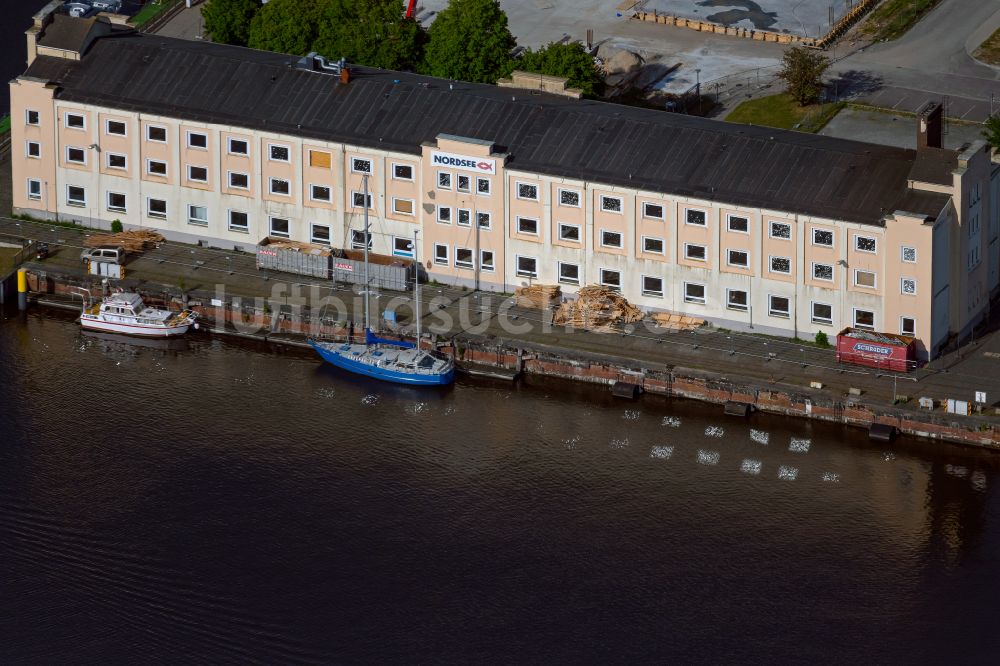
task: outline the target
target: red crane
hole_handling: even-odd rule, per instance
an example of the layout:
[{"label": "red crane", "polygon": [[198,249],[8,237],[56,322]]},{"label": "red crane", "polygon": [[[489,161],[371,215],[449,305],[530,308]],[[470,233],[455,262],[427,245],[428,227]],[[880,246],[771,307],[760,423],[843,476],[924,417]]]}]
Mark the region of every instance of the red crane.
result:
[{"label": "red crane", "polygon": [[416,0],[409,0],[407,9],[405,14],[405,18],[412,19],[414,18],[415,11],[416,5]]}]

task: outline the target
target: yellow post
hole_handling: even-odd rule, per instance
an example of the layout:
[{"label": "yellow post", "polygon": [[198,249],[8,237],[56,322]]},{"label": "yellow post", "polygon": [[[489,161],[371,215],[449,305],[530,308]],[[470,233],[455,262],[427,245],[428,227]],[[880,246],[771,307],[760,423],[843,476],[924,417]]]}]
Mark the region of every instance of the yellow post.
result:
[{"label": "yellow post", "polygon": [[27,277],[27,270],[22,268],[17,271],[17,280],[18,302],[19,310],[23,311],[27,309],[27,294],[28,290]]}]

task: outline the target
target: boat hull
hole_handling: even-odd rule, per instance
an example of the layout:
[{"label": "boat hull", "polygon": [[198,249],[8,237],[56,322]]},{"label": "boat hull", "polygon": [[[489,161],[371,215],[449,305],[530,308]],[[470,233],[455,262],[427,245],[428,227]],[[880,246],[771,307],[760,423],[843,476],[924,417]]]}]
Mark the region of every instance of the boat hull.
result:
[{"label": "boat hull", "polygon": [[454,380],[454,368],[445,373],[436,374],[416,373],[408,373],[381,368],[350,358],[335,351],[326,349],[311,341],[310,343],[323,360],[339,368],[356,374],[394,383],[416,386],[450,385]]},{"label": "boat hull", "polygon": [[103,321],[99,319],[86,316],[82,316],[80,320],[81,326],[85,329],[97,331],[116,333],[149,338],[163,338],[180,336],[186,334],[193,324],[184,324],[170,327],[119,323]]}]

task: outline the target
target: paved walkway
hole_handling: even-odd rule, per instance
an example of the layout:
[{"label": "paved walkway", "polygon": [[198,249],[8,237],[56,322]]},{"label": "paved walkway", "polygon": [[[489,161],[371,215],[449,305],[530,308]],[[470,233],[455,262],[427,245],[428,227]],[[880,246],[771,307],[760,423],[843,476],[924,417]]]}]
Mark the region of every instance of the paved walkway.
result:
[{"label": "paved walkway", "polygon": [[156,31],[157,35],[168,37],[187,39],[203,39],[203,18],[201,14],[201,8],[204,2],[199,2],[190,8],[186,8],[177,13],[174,17]]}]

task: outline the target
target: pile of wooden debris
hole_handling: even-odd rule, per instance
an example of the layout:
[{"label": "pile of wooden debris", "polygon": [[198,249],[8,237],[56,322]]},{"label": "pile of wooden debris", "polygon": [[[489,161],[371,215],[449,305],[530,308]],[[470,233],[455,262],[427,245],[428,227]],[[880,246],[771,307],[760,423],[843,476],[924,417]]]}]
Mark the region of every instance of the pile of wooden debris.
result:
[{"label": "pile of wooden debris", "polygon": [[531,285],[517,288],[515,292],[515,304],[520,307],[524,307],[544,309],[554,304],[559,304],[561,301],[561,290],[559,286],[545,285]]},{"label": "pile of wooden debris", "polygon": [[643,314],[641,310],[631,304],[617,292],[609,288],[601,286],[587,286],[579,290],[576,300],[564,303],[556,310],[553,320],[553,324],[600,332],[609,332],[619,330],[623,325],[633,323],[642,319]]},{"label": "pile of wooden debris", "polygon": [[648,316],[657,327],[679,331],[695,329],[705,324],[705,320],[691,316],[664,312],[656,312]]},{"label": "pile of wooden debris", "polygon": [[95,247],[108,245],[121,247],[128,253],[140,253],[155,246],[165,240],[161,234],[151,230],[129,230],[123,232],[108,234],[96,234],[88,236],[84,241],[86,247]]}]

